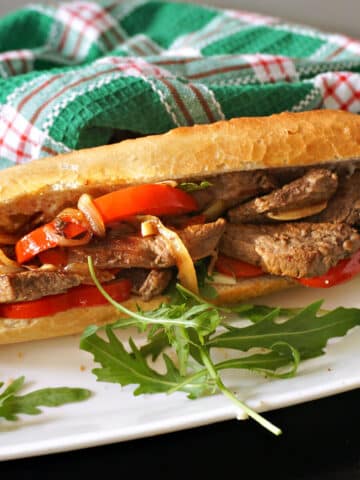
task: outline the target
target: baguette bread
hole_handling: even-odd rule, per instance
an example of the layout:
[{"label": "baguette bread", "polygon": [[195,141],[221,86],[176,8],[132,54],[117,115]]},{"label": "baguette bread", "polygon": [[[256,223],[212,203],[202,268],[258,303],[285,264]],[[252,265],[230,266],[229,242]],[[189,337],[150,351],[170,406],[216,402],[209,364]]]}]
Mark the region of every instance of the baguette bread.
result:
[{"label": "baguette bread", "polygon": [[65,205],[74,204],[83,192],[98,196],[126,185],[158,182],[170,179],[184,179],[210,176],[235,171],[314,165],[360,159],[360,119],[357,115],[339,111],[322,110],[298,113],[285,113],[264,117],[240,118],[203,125],[177,128],[165,134],[144,137],[115,144],[77,151],[52,158],[46,158],[10,168],[0,172],[0,231],[12,231],[15,217],[32,217],[35,212],[42,212],[45,221],[52,219]]},{"label": "baguette bread", "polygon": [[[46,158],[10,168],[0,173],[0,233],[14,233],[18,227],[18,222],[25,222],[37,215],[41,215],[44,222],[51,220],[66,206],[75,205],[80,195],[86,193],[96,196],[130,185],[152,183],[169,180],[198,179],[225,173],[264,169],[318,165],[360,160],[360,116],[338,111],[323,110],[300,113],[284,113],[267,117],[242,118],[205,125],[177,128],[165,134],[145,137],[105,146],[77,151],[54,158]],[[11,343],[74,334],[82,331],[89,324],[104,324],[114,321],[119,315],[111,305],[95,307],[76,308],[47,317],[29,320],[0,319],[0,344]],[[284,277],[265,275],[261,277],[238,280],[235,285],[214,284],[219,294],[214,303],[233,303],[299,285],[292,280]],[[134,309],[137,303],[144,309],[151,309],[167,299],[162,296],[145,303],[135,296],[123,304]]]}]

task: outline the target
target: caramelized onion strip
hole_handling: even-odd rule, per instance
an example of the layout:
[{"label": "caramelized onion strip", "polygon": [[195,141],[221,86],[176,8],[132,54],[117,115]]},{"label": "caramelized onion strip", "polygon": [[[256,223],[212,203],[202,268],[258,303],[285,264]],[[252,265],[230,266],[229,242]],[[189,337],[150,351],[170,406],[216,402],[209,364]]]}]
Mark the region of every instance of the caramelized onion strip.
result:
[{"label": "caramelized onion strip", "polygon": [[94,234],[100,237],[105,237],[106,229],[101,215],[97,208],[93,202],[91,196],[87,194],[82,194],[78,202],[78,208],[82,213],[85,217],[91,228]]},{"label": "caramelized onion strip", "polygon": [[226,205],[225,204],[222,200],[216,200],[207,207],[202,213],[206,218],[208,221],[212,221],[218,219],[223,214],[226,209]]},{"label": "caramelized onion strip", "polygon": [[2,249],[0,249],[0,274],[14,273],[22,271],[23,269],[17,262],[11,259],[6,255]]},{"label": "caramelized onion strip", "polygon": [[79,210],[74,208],[67,208],[63,210],[55,217],[57,218],[64,221],[65,223],[69,222],[70,218],[72,223],[73,223],[81,226],[88,230],[90,226],[85,216],[82,211]]},{"label": "caramelized onion strip", "polygon": [[271,212],[267,213],[267,217],[275,220],[282,221],[287,221],[296,220],[320,213],[322,211],[327,207],[327,200],[318,204],[290,210],[278,213],[273,213]]},{"label": "caramelized onion strip", "polygon": [[92,232],[90,231],[86,231],[86,233],[84,233],[83,237],[79,239],[69,239],[55,233],[52,229],[46,228],[46,225],[44,228],[46,235],[49,240],[53,240],[56,244],[57,246],[70,247],[85,245],[86,244],[91,240],[92,236]]},{"label": "caramelized onion strip", "polygon": [[142,221],[141,229],[142,233],[148,232],[153,235],[157,230],[157,233],[163,237],[168,245],[170,250],[174,256],[178,270],[178,277],[181,284],[186,288],[194,293],[198,294],[199,292],[198,283],[194,263],[184,243],[176,232],[164,226],[158,217],[148,215],[140,217]]}]

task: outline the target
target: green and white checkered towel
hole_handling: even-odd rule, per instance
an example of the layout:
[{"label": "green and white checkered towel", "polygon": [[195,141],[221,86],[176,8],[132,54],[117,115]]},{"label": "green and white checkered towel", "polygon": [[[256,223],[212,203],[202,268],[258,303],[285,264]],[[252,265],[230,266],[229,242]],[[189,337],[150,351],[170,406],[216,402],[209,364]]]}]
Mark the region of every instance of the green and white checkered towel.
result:
[{"label": "green and white checkered towel", "polygon": [[241,11],[216,9],[197,5],[148,0],[127,0],[122,2],[108,1],[99,2],[77,1],[59,4],[55,7],[32,5],[0,19],[0,164],[0,168],[75,149],[109,143],[118,130],[147,134],[164,132],[177,126],[211,122],[236,116],[265,115],[286,110],[297,111],[319,108],[336,108],[360,112],[360,41],[338,34],[327,34],[308,27],[285,23],[278,19]]}]

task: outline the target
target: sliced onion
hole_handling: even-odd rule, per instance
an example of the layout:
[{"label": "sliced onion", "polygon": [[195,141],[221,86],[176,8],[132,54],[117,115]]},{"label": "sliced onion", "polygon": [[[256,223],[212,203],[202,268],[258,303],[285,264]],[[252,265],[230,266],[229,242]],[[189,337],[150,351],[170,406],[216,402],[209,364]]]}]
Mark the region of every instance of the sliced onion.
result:
[{"label": "sliced onion", "polygon": [[59,268],[52,264],[44,264],[37,268],[38,271],[57,271],[58,269]]},{"label": "sliced onion", "polygon": [[144,237],[150,236],[158,234],[158,230],[157,225],[150,221],[145,221],[141,223],[141,235]]},{"label": "sliced onion", "polygon": [[55,217],[57,218],[64,221],[66,224],[69,220],[69,216],[71,219],[72,223],[74,223],[82,226],[86,229],[89,229],[89,224],[84,214],[80,210],[73,208],[67,208],[63,210]]},{"label": "sliced onion", "polygon": [[18,273],[22,271],[23,271],[23,269],[19,267],[13,267],[5,265],[0,265],[0,273],[1,275],[4,274]]},{"label": "sliced onion", "polygon": [[83,213],[91,228],[94,234],[100,237],[105,237],[106,229],[101,215],[97,208],[93,202],[91,196],[87,194],[82,194],[79,200],[77,205],[79,210]]},{"label": "sliced onion", "polygon": [[225,203],[221,200],[216,200],[207,207],[201,214],[205,215],[206,219],[211,221],[217,219],[223,214],[226,209],[226,207]]},{"label": "sliced onion", "polygon": [[267,213],[267,217],[275,220],[282,221],[288,221],[295,220],[308,217],[319,213],[324,210],[327,206],[327,200],[318,204],[307,206],[278,213],[273,213],[271,212]]},{"label": "sliced onion", "polygon": [[157,231],[165,240],[175,258],[176,265],[178,269],[178,277],[181,284],[186,288],[194,293],[198,293],[199,291],[196,273],[194,264],[189,252],[178,234],[174,231],[164,226],[158,217],[148,215],[140,217],[143,220],[141,230],[146,232],[155,227]]},{"label": "sliced onion", "polygon": [[11,259],[6,255],[2,249],[0,249],[0,264],[3,265],[15,267],[20,267],[20,265],[15,261]]},{"label": "sliced onion", "polygon": [[216,284],[233,285],[237,283],[236,278],[216,272],[212,275],[212,279],[207,281],[207,282],[212,284]]},{"label": "sliced onion", "polygon": [[51,240],[59,246],[69,247],[80,246],[88,243],[92,237],[92,232],[88,231],[86,232],[82,238],[78,239],[68,239],[56,233],[51,229],[45,226],[44,231],[48,239]]},{"label": "sliced onion", "polygon": [[65,266],[63,270],[67,273],[77,273],[81,275],[89,275],[89,269],[87,263],[82,263],[78,262],[80,263],[70,263]]},{"label": "sliced onion", "polygon": [[0,249],[0,273],[12,273],[22,271],[23,269],[17,262],[11,259],[6,255],[2,249]]},{"label": "sliced onion", "polygon": [[178,182],[174,180],[166,180],[164,181],[156,182],[156,184],[168,185],[169,186],[174,188],[178,186]]}]

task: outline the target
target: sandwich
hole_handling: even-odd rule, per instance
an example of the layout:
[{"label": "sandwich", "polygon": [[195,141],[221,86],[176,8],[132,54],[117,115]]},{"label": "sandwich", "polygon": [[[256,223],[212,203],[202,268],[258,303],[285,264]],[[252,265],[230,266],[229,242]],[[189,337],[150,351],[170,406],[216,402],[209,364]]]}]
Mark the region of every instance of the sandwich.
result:
[{"label": "sandwich", "polygon": [[168,300],[168,285],[176,280],[189,290],[199,294],[198,265],[206,266],[209,282],[218,295],[210,301],[219,303],[236,302],[296,286],[304,288],[331,288],[360,272],[360,236],[357,229],[360,223],[360,116],[339,111],[322,110],[299,113],[285,113],[264,117],[240,118],[204,125],[177,128],[165,134],[147,136],[40,160],[6,169],[0,173],[0,344],[40,339],[78,333],[90,324],[102,325],[116,320],[119,314],[105,299],[94,284],[88,268],[88,257],[92,259],[97,278],[112,297],[129,308],[151,309]]}]

